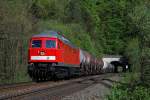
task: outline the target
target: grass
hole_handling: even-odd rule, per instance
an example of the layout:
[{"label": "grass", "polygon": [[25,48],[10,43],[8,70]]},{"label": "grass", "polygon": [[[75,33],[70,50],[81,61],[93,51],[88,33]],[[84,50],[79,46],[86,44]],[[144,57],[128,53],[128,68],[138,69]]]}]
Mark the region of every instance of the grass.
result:
[{"label": "grass", "polygon": [[126,82],[128,84],[115,84],[112,89],[110,95],[108,95],[106,96],[106,100],[150,100],[150,87],[147,87],[141,84],[138,84],[138,75],[137,73],[131,74],[132,73],[128,73],[124,76],[126,77],[122,80],[122,82]]}]

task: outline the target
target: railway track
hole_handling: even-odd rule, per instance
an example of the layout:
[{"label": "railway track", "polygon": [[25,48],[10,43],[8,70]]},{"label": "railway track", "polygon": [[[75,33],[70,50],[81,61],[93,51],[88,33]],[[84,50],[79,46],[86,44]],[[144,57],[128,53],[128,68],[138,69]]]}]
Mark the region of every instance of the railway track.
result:
[{"label": "railway track", "polygon": [[0,87],[0,100],[9,99],[14,98],[12,97],[16,97],[22,95],[23,95],[37,91],[41,91],[39,90],[47,88],[47,86],[57,85],[55,84],[59,83],[57,84],[61,83],[59,81],[57,82],[45,82],[41,83],[29,82],[21,83],[19,84],[7,85],[3,87]]},{"label": "railway track", "polygon": [[[61,97],[66,95],[70,93],[76,92],[80,90],[90,86],[97,83],[99,81],[103,79],[117,74],[103,74],[101,75],[91,76],[78,78],[76,79],[68,80],[64,80],[55,82],[53,81],[41,83],[33,83],[29,84],[29,83],[22,85],[21,84],[14,86],[8,87],[1,89],[0,90],[0,100],[19,100],[24,98],[30,99],[34,99],[32,98],[36,97],[43,99],[42,97],[48,96],[48,98],[57,97]],[[31,98],[29,98],[30,96]]]},{"label": "railway track", "polygon": [[1,84],[0,86],[0,90],[12,88],[16,87],[25,86],[32,85],[33,84],[37,84],[34,82],[31,81],[27,82],[23,82],[19,83],[7,84]]}]

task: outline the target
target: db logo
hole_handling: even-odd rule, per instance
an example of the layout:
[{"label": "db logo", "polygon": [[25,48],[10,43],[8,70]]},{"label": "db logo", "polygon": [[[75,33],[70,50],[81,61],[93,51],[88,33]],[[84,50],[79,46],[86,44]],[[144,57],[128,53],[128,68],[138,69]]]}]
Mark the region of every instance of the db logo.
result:
[{"label": "db logo", "polygon": [[46,52],[42,51],[40,53],[41,56],[45,55],[45,53]]}]

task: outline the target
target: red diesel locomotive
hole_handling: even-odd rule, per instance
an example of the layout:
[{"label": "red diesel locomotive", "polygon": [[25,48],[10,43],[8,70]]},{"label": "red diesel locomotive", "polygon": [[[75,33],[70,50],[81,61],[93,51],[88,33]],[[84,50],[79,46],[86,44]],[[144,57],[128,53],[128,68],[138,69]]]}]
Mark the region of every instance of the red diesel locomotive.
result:
[{"label": "red diesel locomotive", "polygon": [[69,40],[62,36],[57,32],[53,31],[49,31],[36,35],[32,36],[31,40],[30,41],[28,53],[28,72],[30,77],[34,80],[48,80],[54,78],[68,78],[76,76],[85,75],[97,74],[100,73],[103,66],[103,63],[101,59],[98,59],[88,53],[89,52],[84,51],[77,47],[72,44]]}]

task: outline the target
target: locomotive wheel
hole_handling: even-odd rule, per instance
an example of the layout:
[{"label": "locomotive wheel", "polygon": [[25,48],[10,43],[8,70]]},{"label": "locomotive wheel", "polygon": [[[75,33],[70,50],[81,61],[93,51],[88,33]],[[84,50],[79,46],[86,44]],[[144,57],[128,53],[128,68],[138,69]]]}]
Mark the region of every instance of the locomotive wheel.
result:
[{"label": "locomotive wheel", "polygon": [[44,81],[46,81],[46,70],[44,73]]},{"label": "locomotive wheel", "polygon": [[40,82],[40,70],[37,70],[37,77],[36,75],[37,82]]},{"label": "locomotive wheel", "polygon": [[44,81],[44,72],[42,72],[42,81]]},{"label": "locomotive wheel", "polygon": [[51,72],[47,72],[47,79],[50,80],[53,78],[51,77],[51,75],[52,77]]},{"label": "locomotive wheel", "polygon": [[42,73],[41,71],[40,73],[40,80],[41,82],[43,78]]},{"label": "locomotive wheel", "polygon": [[28,71],[29,77],[33,77],[33,71]]},{"label": "locomotive wheel", "polygon": [[34,71],[33,71],[31,76],[32,80],[33,82],[34,80]]},{"label": "locomotive wheel", "polygon": [[58,77],[56,73],[54,73],[53,76],[53,80],[56,81],[58,80]]},{"label": "locomotive wheel", "polygon": [[36,82],[38,82],[39,81],[37,75],[37,70],[35,70],[34,72],[33,70],[33,75],[32,80]]},{"label": "locomotive wheel", "polygon": [[32,78],[36,77],[35,76],[35,69],[32,73]]},{"label": "locomotive wheel", "polygon": [[44,81],[44,72],[42,72],[42,81]]},{"label": "locomotive wheel", "polygon": [[70,79],[71,77],[70,69],[68,68],[66,69],[67,73],[66,79]]},{"label": "locomotive wheel", "polygon": [[57,74],[56,76],[57,73],[56,72],[52,72],[51,75],[52,80],[56,81],[57,79]]},{"label": "locomotive wheel", "polygon": [[42,72],[39,72],[40,75],[39,80],[42,81]]},{"label": "locomotive wheel", "polygon": [[36,74],[37,80],[38,81],[39,81],[39,77],[40,73],[39,75],[39,70],[37,70],[37,76]]}]

